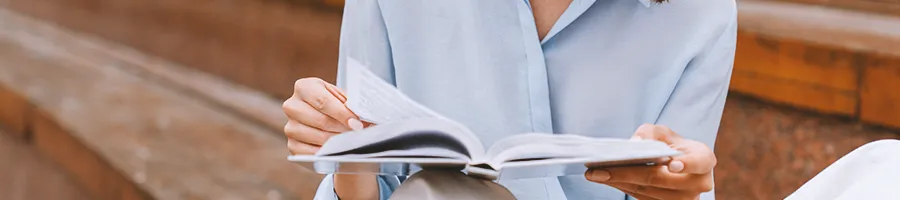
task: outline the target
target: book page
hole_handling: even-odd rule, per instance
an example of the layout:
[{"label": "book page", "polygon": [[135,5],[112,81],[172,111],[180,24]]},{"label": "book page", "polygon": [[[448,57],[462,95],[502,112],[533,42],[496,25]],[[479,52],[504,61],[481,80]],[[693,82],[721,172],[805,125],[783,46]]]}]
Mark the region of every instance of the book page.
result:
[{"label": "book page", "polygon": [[[346,106],[364,121],[376,124],[386,124],[398,122],[404,122],[421,119],[433,119],[442,120],[449,124],[456,125],[459,131],[446,132],[469,148],[470,154],[467,156],[480,157],[484,152],[484,148],[477,136],[472,133],[464,126],[447,118],[420,104],[411,99],[394,86],[388,83],[376,75],[360,62],[352,58],[348,58],[346,68],[347,88],[347,99]],[[415,127],[425,130],[431,128],[418,123]]]},{"label": "book page", "polygon": [[437,118],[422,118],[376,125],[365,129],[338,134],[329,139],[315,155],[320,156],[358,158],[392,157],[399,158],[403,157],[424,158],[451,158],[468,161],[474,155],[479,155],[483,153],[482,145],[471,141],[464,141],[464,137],[458,136],[470,134],[467,129],[452,122]]},{"label": "book page", "polygon": [[410,99],[399,90],[376,75],[360,62],[352,58],[348,58],[346,67],[347,89],[347,99],[346,106],[364,121],[377,124],[420,118],[446,118]]},{"label": "book page", "polygon": [[607,161],[628,160],[670,156],[680,154],[661,141],[633,141],[615,138],[594,138],[576,135],[560,134],[543,134],[531,133],[513,136],[499,141],[488,150],[486,163],[497,169],[502,168],[504,164],[526,161],[544,160],[532,163],[554,164],[548,160],[582,160]]}]

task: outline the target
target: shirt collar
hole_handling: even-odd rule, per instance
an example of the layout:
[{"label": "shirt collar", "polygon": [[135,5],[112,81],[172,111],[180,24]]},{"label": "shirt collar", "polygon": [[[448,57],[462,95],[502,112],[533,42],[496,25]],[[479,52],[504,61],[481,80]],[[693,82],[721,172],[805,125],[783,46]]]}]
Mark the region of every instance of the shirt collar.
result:
[{"label": "shirt collar", "polygon": [[637,0],[646,7],[650,7],[653,2],[653,0]]},{"label": "shirt collar", "polygon": [[[587,10],[594,4],[596,0],[573,0],[569,7],[564,11],[551,28],[546,36],[539,43],[543,44],[550,40],[549,39],[553,37],[564,28],[574,21],[577,18]],[[637,0],[646,7],[650,7],[654,0]],[[530,0],[524,0],[525,4],[530,7]]]}]

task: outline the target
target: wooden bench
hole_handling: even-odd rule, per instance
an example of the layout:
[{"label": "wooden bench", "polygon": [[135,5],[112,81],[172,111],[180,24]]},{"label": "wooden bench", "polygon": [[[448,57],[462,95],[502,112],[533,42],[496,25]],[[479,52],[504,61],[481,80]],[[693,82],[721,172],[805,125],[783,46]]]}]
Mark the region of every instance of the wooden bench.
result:
[{"label": "wooden bench", "polygon": [[[260,93],[190,69],[182,68],[166,61],[139,54],[128,48],[84,35],[72,34],[48,25],[24,18],[0,9],[0,125],[11,131],[10,135],[27,144],[60,167],[93,199],[311,199],[321,176],[301,166],[286,161],[285,139],[280,132],[284,119],[279,102]],[[194,87],[208,87],[208,93],[193,93]],[[189,76],[192,80],[181,80],[172,74]],[[234,104],[253,105],[241,107],[229,106]],[[270,117],[252,117],[261,113]]]},{"label": "wooden bench", "polygon": [[195,68],[261,90],[278,98],[285,99],[289,96],[294,81],[300,77],[317,76],[331,81],[335,75],[334,68],[337,64],[338,38],[342,9],[334,7],[335,1],[303,0],[240,0],[218,1],[152,0],[119,1],[115,0],[9,0],[0,2],[0,6],[77,31],[89,33],[133,48],[142,52]]},{"label": "wooden bench", "polygon": [[900,17],[781,2],[744,0],[739,3],[739,39],[732,84],[732,91],[749,94],[772,101],[784,103],[821,112],[848,116],[872,123],[900,128],[900,94],[896,88],[900,87]]},{"label": "wooden bench", "polygon": [[32,148],[0,127],[0,164],[0,184],[0,199],[9,200],[54,199],[81,200],[89,200],[88,195],[69,179],[66,173],[57,167],[53,165],[51,161],[43,157]]},{"label": "wooden bench", "polygon": [[900,1],[896,0],[780,0],[778,1],[790,2],[794,2],[818,6],[826,6],[832,8],[854,10],[858,11],[900,16]]}]

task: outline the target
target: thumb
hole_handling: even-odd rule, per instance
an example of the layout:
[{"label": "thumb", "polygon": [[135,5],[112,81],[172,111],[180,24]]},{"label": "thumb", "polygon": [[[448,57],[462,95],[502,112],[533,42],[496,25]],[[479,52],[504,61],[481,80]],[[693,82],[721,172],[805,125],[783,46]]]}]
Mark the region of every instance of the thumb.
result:
[{"label": "thumb", "polygon": [[674,157],[671,162],[669,162],[668,167],[671,172],[680,173],[703,174],[710,173],[717,164],[717,160],[712,150],[704,144],[696,141],[684,139],[670,146],[683,153],[682,155]]},{"label": "thumb", "polygon": [[717,161],[713,152],[708,146],[700,142],[683,138],[679,135],[667,127],[662,125],[644,124],[637,129],[633,138],[639,138],[645,140],[653,140],[662,141],[683,154],[679,156],[673,157],[671,161],[667,164],[669,171],[676,173],[681,173],[704,174],[711,172],[716,165]]}]

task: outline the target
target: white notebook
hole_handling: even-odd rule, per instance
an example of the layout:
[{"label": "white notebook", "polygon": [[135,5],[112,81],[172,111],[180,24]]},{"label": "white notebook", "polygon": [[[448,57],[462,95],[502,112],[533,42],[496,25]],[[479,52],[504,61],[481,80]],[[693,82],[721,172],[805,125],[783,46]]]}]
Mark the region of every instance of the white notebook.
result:
[{"label": "white notebook", "polygon": [[468,174],[488,179],[499,179],[507,171],[518,171],[518,178],[566,175],[580,173],[589,167],[618,165],[651,164],[667,161],[669,157],[681,154],[664,143],[656,141],[632,141],[616,138],[593,138],[570,134],[522,133],[499,140],[486,149],[475,133],[459,123],[442,116],[410,99],[400,91],[377,76],[356,60],[348,59],[346,71],[347,106],[363,120],[376,124],[365,129],[338,134],[327,141],[315,155],[297,155],[288,157],[292,162],[333,163],[329,165],[314,165],[320,173],[346,172],[351,173],[379,172],[376,168],[355,166],[351,169],[318,169],[350,164],[367,163],[375,164],[387,163],[414,164],[419,167],[458,167]]}]

